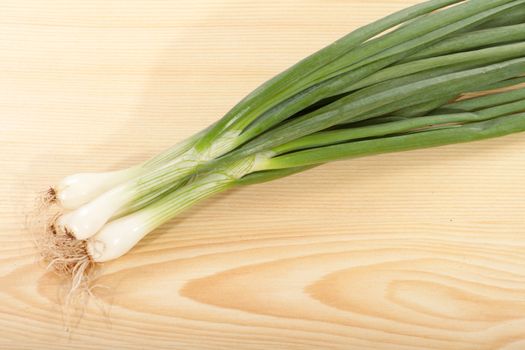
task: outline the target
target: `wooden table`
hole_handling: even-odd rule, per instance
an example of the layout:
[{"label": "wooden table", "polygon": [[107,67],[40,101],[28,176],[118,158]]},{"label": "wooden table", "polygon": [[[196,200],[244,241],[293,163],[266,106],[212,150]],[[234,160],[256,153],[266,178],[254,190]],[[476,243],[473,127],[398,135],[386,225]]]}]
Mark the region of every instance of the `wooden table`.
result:
[{"label": "wooden table", "polygon": [[144,159],[213,122],[253,88],[306,55],[369,21],[418,1],[414,0],[187,0],[1,0],[0,7],[0,191],[0,349],[497,349],[514,350],[525,348],[525,136],[517,135],[489,141],[337,163],[272,183],[237,190],[208,201],[155,232],[124,258],[104,265],[97,283],[107,288],[99,288],[69,332],[64,327],[60,280],[38,264],[31,237],[24,228],[24,218],[32,207],[35,194],[71,172],[116,170]]}]

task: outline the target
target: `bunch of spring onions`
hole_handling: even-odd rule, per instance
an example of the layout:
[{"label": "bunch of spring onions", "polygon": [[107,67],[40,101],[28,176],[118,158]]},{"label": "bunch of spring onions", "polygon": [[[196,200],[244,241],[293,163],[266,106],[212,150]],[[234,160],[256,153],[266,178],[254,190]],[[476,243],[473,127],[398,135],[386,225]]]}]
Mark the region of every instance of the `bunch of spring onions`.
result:
[{"label": "bunch of spring onions", "polygon": [[144,163],[122,170],[105,173],[82,173],[67,177],[50,190],[50,201],[63,207],[63,214],[52,219],[41,245],[43,256],[55,270],[73,276],[81,284],[81,276],[95,264],[118,258],[133,248],[145,235],[201,200],[234,187],[261,183],[293,174],[332,161],[478,140],[525,131],[525,88],[518,88],[525,79],[525,0],[431,0],[398,12],[358,29],[298,63],[262,85],[241,101],[216,123]]}]

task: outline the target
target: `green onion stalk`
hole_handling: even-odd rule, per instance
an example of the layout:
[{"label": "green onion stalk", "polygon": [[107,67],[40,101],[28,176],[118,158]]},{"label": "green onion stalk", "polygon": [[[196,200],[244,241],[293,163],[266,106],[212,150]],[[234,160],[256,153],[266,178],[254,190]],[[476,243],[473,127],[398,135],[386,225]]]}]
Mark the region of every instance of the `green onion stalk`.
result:
[{"label": "green onion stalk", "polygon": [[[242,100],[216,123],[147,161],[127,169],[103,173],[82,173],[68,176],[50,191],[50,200],[59,203],[66,212],[52,220],[49,226],[55,240],[60,239],[44,257],[71,273],[79,261],[102,262],[117,258],[128,251],[147,233],[197,202],[233,187],[264,182],[290,175],[331,161],[484,139],[522,131],[524,126],[525,90],[515,88],[525,81],[525,19],[525,0],[430,0],[390,15],[358,29],[301,61],[262,85]],[[487,96],[463,99],[474,91]],[[493,93],[492,89],[511,88],[507,92]]]},{"label": "green onion stalk", "polygon": [[232,157],[225,157],[207,171],[202,171],[196,174],[184,185],[176,189],[149,205],[105,224],[97,233],[86,241],[86,250],[94,262],[104,262],[118,258],[134,247],[145,235],[201,200],[234,187],[255,184],[281,178],[328,162],[387,153],[411,150],[486,139],[505,135],[525,130],[525,87],[500,93],[472,98],[443,106],[443,110],[451,110],[446,114],[435,114],[419,117],[397,117],[381,123],[362,126],[345,127],[317,132],[242,158]]},{"label": "green onion stalk", "polygon": [[[302,110],[322,100],[356,88],[356,83],[374,73],[431,45],[453,39],[452,35],[484,23],[520,6],[521,1],[498,0],[488,1],[433,0],[406,9],[361,28],[305,59],[261,86],[239,103],[218,122],[196,135],[147,162],[124,170],[100,174],[86,173],[69,176],[54,187],[55,198],[65,209],[76,209],[117,185],[143,175],[158,167],[178,168],[178,178],[182,179],[193,172],[198,165],[221,156]],[[485,31],[480,35],[488,39],[479,39],[478,47],[485,47],[490,40],[501,43],[512,41],[511,37],[518,37],[519,28],[510,28],[505,31],[507,38],[499,31],[492,40]],[[375,37],[401,24],[405,24],[392,32]],[[437,48],[433,54],[438,57],[444,50]],[[134,201],[125,201],[121,209],[130,205]]]},{"label": "green onion stalk", "polygon": [[[353,122],[394,112],[399,108],[433,100],[444,95],[458,94],[476,86],[489,84],[510,78],[525,71],[525,58],[520,58],[482,67],[444,75],[429,79],[414,81],[405,79],[404,85],[395,79],[363,89],[348,95],[326,106],[296,118],[261,135],[230,153],[227,158],[243,158],[301,137],[344,123]],[[217,161],[196,163],[194,158],[183,158],[175,163],[161,166],[133,179],[106,192],[79,208],[60,217],[57,222],[57,229],[68,232],[78,239],[87,239],[96,233],[113,217],[120,214],[131,203],[150,202],[161,194],[171,190],[179,184],[179,180],[189,175],[188,169],[212,168]],[[525,45],[517,51],[521,52]]]},{"label": "green onion stalk", "polygon": [[[433,147],[492,138],[525,131],[525,112],[495,117],[507,111],[525,110],[525,99],[511,106],[503,106],[499,109],[485,110],[481,112],[465,113],[414,118],[379,125],[346,130],[330,131],[309,136],[286,145],[229,163],[225,163],[210,173],[200,173],[186,185],[170,193],[149,206],[107,224],[94,236],[87,241],[87,252],[95,262],[105,262],[119,258],[130,250],[147,234],[201,200],[238,186],[260,183],[287,176],[328,162],[388,153]],[[436,125],[446,125],[437,128]]]}]

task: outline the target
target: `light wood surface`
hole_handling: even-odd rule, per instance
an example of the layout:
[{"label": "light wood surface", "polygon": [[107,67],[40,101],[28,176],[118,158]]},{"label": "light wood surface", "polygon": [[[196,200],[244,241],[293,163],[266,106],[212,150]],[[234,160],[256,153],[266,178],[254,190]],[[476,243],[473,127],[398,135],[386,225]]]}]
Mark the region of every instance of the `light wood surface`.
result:
[{"label": "light wood surface", "polygon": [[525,350],[525,138],[522,134],[484,142],[336,163],[269,184],[240,189],[207,201],[151,235],[126,257],[103,266],[99,289],[72,332],[65,332],[58,279],[38,265],[30,235],[24,229],[24,217],[31,208],[36,193],[71,172],[112,170],[140,161],[213,122],[254,87],[306,55],[369,21],[418,1],[414,0],[171,0],[1,0],[0,5],[0,221],[0,349],[492,349]]}]

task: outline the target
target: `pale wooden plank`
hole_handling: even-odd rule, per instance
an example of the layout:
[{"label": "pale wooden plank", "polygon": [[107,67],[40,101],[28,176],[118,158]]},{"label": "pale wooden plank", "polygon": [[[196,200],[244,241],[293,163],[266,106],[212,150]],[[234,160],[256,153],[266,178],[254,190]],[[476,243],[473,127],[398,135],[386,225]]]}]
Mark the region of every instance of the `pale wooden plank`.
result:
[{"label": "pale wooden plank", "polygon": [[525,161],[523,136],[519,135],[479,143],[336,163],[276,182],[233,191],[202,204],[150,236],[131,253],[117,262],[105,265],[99,283],[111,288],[89,304],[81,321],[71,334],[64,331],[56,278],[35,264],[35,250],[22,222],[37,192],[68,173],[86,170],[106,170],[133,164],[214,121],[251,89],[299,59],[358,26],[418,1],[400,0],[161,1],[87,0],[70,1],[4,0],[0,3],[0,161],[0,192],[5,196],[0,205],[0,347],[7,349],[232,349],[520,349],[525,347],[525,242],[524,227]]}]

